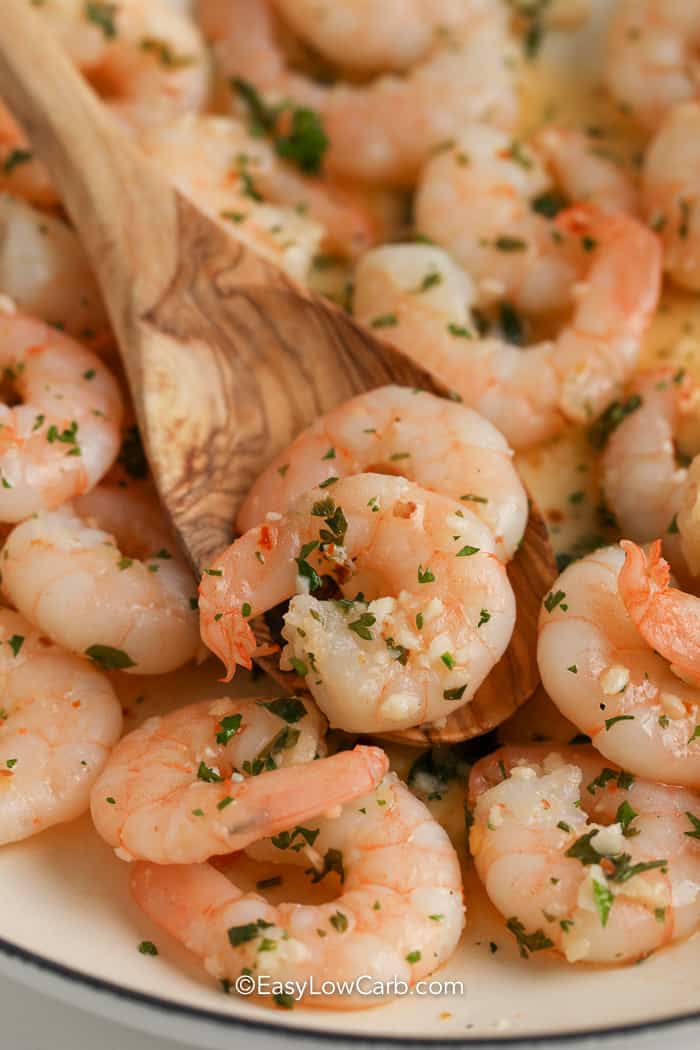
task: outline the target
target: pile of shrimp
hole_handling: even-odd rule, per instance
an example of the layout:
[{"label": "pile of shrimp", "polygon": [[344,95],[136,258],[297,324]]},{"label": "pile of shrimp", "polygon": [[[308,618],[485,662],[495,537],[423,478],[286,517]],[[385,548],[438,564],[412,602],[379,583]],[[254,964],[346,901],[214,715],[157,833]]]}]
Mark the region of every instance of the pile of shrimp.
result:
[{"label": "pile of shrimp", "polygon": [[[304,982],[333,982],[337,992],[301,1005],[352,1010],[389,999],[398,980],[413,985],[452,959],[472,915],[495,906],[522,960],[556,955],[564,965],[633,963],[700,930],[700,374],[686,345],[651,360],[648,341],[673,300],[691,314],[700,286],[700,8],[677,0],[613,0],[593,90],[595,121],[560,120],[547,106],[535,120],[526,102],[551,37],[564,38],[592,17],[588,0],[534,4],[485,0],[114,0],[45,0],[31,6],[136,145],[198,207],[296,281],[334,299],[427,371],[450,397],[391,385],[367,391],[319,416],[267,465],[237,510],[234,541],[196,579],[161,508],[149,471],[100,290],[50,176],[24,130],[0,99],[0,681],[0,844],[7,846],[88,814],[84,831],[106,841],[140,911],[144,954],[166,954],[178,941],[229,994],[242,974],[275,982],[260,1003],[291,1009]],[[534,496],[542,501],[561,572],[542,598],[535,661],[543,684],[533,700],[492,735],[410,760],[407,740],[456,725],[511,645],[518,653],[521,600],[510,563],[521,556]],[[583,447],[582,489],[568,496],[573,508],[592,496],[601,532],[566,545],[538,478],[563,449]],[[192,702],[186,668],[207,660],[238,688]],[[169,703],[143,719],[121,698],[162,679]],[[254,663],[262,660],[293,687],[244,696]],[[466,807],[467,829],[446,818],[442,790]],[[373,998],[338,990],[362,975],[377,989]],[[464,865],[473,865],[480,885],[465,902]]]}]

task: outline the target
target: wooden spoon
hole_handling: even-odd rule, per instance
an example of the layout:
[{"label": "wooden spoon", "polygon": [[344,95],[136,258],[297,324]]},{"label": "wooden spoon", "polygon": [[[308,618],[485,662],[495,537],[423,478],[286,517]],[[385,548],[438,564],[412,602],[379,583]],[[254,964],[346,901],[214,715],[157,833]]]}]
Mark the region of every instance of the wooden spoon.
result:
[{"label": "wooden spoon", "polygon": [[[254,478],[291,439],[317,416],[355,394],[391,382],[446,393],[438,383],[402,353],[374,337],[339,308],[294,284],[283,272],[242,245],[171,186],[132,145],[24,0],[3,0],[0,21],[0,95],[29,134],[34,150],[47,166],[96,272],[123,358],[144,445],[161,499],[195,568],[201,571],[232,541],[235,514]],[[531,694],[538,682],[529,621],[520,619],[508,653],[506,683],[500,673],[481,688],[477,712],[462,708],[437,735],[444,739],[464,738],[505,717]],[[535,516],[520,554],[518,572],[540,600],[554,576],[545,532]],[[288,678],[266,664],[266,668],[287,685]]]}]

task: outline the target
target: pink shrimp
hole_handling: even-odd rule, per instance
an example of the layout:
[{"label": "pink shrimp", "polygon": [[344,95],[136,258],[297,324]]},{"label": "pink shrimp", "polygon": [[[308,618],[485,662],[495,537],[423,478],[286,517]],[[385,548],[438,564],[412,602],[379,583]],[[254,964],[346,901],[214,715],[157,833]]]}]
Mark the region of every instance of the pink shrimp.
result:
[{"label": "pink shrimp", "polygon": [[618,587],[628,613],[645,641],[671,664],[671,668],[678,676],[692,684],[700,685],[700,598],[669,586],[670,567],[661,555],[661,540],[651,543],[648,553],[631,541],[621,540],[621,545],[627,557],[620,572]]}]

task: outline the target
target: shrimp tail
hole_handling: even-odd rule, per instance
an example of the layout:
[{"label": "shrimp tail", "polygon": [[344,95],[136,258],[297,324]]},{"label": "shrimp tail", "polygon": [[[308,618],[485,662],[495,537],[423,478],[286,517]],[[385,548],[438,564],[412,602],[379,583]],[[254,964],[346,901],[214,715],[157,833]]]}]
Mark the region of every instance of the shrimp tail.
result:
[{"label": "shrimp tail", "polygon": [[232,679],[238,665],[251,671],[253,658],[257,650],[257,641],[250,625],[239,610],[235,609],[224,613],[217,621],[210,623],[206,631],[205,644],[219,657],[226,667],[226,674],[221,680],[227,683]]},{"label": "shrimp tail", "polygon": [[656,595],[666,590],[670,580],[670,567],[661,554],[661,540],[656,540],[651,544],[648,554],[634,542],[622,539],[619,544],[625,553],[625,562],[620,572],[618,582],[619,590],[629,614],[637,625],[648,611]]},{"label": "shrimp tail", "polygon": [[618,577],[619,593],[631,618],[645,641],[670,663],[672,672],[689,683],[700,682],[700,599],[670,586],[670,567],[661,554],[661,540],[652,542],[648,554],[631,541],[622,540],[621,545],[627,557]]}]

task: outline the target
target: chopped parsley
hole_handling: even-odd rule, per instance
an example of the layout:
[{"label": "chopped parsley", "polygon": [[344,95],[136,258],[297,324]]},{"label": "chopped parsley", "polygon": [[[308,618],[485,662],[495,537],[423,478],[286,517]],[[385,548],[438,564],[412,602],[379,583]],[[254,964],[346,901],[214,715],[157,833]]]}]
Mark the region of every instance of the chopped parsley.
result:
[{"label": "chopped parsley", "polygon": [[110,646],[98,644],[90,645],[85,651],[85,654],[103,670],[124,670],[136,666],[136,664],[129,656],[126,652]]}]

